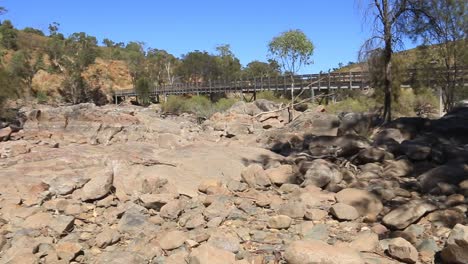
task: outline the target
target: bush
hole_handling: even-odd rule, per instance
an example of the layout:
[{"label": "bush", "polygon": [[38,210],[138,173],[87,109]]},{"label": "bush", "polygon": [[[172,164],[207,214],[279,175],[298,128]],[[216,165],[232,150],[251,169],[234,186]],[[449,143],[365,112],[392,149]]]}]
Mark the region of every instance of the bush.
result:
[{"label": "bush", "polygon": [[135,89],[138,96],[138,102],[142,105],[148,105],[150,102],[150,94],[151,90],[150,85],[150,81],[146,78],[139,78],[136,83]]},{"label": "bush", "polygon": [[349,112],[366,112],[375,110],[379,106],[374,98],[363,96],[356,96],[354,97],[350,97],[338,102],[328,105],[326,108],[327,111],[332,113]]},{"label": "bush", "polygon": [[39,103],[43,104],[48,102],[48,94],[46,92],[42,91],[38,91],[36,94],[36,98],[38,102]]},{"label": "bush", "polygon": [[178,114],[183,113],[192,113],[198,116],[207,118],[211,117],[214,113],[227,110],[237,101],[235,99],[231,99],[221,98],[218,102],[214,103],[210,101],[210,99],[205,96],[195,96],[191,97],[175,96],[169,96],[167,102],[163,103],[162,108],[163,112],[176,113]]}]

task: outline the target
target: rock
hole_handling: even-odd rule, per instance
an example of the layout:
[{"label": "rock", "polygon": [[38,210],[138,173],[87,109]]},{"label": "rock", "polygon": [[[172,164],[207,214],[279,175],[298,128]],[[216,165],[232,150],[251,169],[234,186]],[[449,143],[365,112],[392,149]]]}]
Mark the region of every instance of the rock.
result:
[{"label": "rock", "polygon": [[300,131],[306,134],[310,134],[320,136],[320,135],[327,136],[336,136],[337,134],[340,121],[337,116],[324,113],[319,113],[312,110],[308,110],[304,112],[285,127],[286,132],[287,131],[293,132]]},{"label": "rock", "polygon": [[308,147],[310,154],[314,157],[319,158],[323,158],[328,156],[337,157],[348,157],[358,153],[360,150],[371,147],[368,140],[362,137],[353,135],[345,135],[340,137],[322,136],[313,137],[307,139]]},{"label": "rock", "polygon": [[13,141],[3,142],[0,146],[0,159],[12,158],[21,155],[29,153],[31,150],[31,146],[27,141],[23,140],[19,140],[17,141]]},{"label": "rock", "polygon": [[153,209],[157,211],[160,211],[162,207],[177,197],[177,195],[168,193],[163,193],[165,194],[144,194],[139,197],[140,201],[141,201],[143,206],[148,209]]},{"label": "rock", "polygon": [[398,178],[399,177],[404,177],[409,175],[413,170],[413,164],[409,161],[405,159],[400,159],[398,160],[389,160],[385,161],[383,175],[385,176]]},{"label": "rock", "polygon": [[60,235],[64,235],[73,228],[75,218],[72,216],[66,216],[60,215],[53,218],[53,219],[48,225],[50,228]]},{"label": "rock", "polygon": [[435,206],[427,202],[419,200],[411,201],[393,210],[384,216],[382,220],[384,224],[390,227],[398,229],[403,229],[420,219],[424,215],[429,212],[433,211],[437,208]]},{"label": "rock", "polygon": [[464,180],[468,179],[468,165],[461,163],[447,163],[449,164],[442,165],[432,169],[422,174],[417,178],[421,186],[422,192],[429,192],[436,187],[438,183],[447,183],[457,185]]},{"label": "rock", "polygon": [[362,136],[367,136],[375,118],[372,114],[366,113],[356,113],[350,112],[352,113],[346,113],[340,117],[340,125],[338,129],[338,136],[349,134],[361,135]]},{"label": "rock", "polygon": [[435,240],[431,238],[427,239],[425,239],[421,241],[417,244],[417,250],[420,252],[428,252],[432,254],[432,255],[440,251],[440,249]]},{"label": "rock", "polygon": [[319,224],[315,225],[311,222],[302,222],[300,233],[305,239],[327,241],[329,235],[328,226],[329,225],[323,224]]},{"label": "rock", "polygon": [[113,185],[113,173],[111,169],[108,169],[103,171],[98,172],[89,182],[85,184],[81,190],[81,194],[80,197],[82,201],[91,201],[100,199],[106,196],[110,191]]},{"label": "rock", "polygon": [[245,183],[246,182],[250,187],[255,188],[263,188],[271,185],[270,178],[269,180],[268,176],[261,166],[257,164],[251,164],[245,169],[241,172],[241,176]]},{"label": "rock", "polygon": [[130,209],[125,212],[119,221],[118,226],[118,230],[121,232],[125,232],[129,233],[138,232],[148,226],[148,216],[144,215],[143,213],[139,212],[134,209]]},{"label": "rock", "polygon": [[162,249],[167,250],[172,250],[177,248],[183,245],[184,243],[188,238],[188,237],[187,233],[180,231],[170,231],[162,236],[158,241]]},{"label": "rock", "polygon": [[328,212],[324,210],[318,209],[307,209],[304,216],[305,218],[305,219],[309,220],[318,221],[324,219],[328,214]]},{"label": "rock", "polygon": [[109,228],[104,228],[104,230],[96,236],[95,242],[97,247],[101,248],[105,248],[116,243],[120,240],[121,236],[119,232],[116,230]]},{"label": "rock", "polygon": [[236,263],[235,255],[229,251],[223,250],[207,244],[206,244],[194,249],[189,256],[189,264],[232,264]]},{"label": "rock", "polygon": [[179,216],[184,207],[184,202],[180,200],[173,200],[162,206],[160,212],[160,216],[167,219],[174,220]]},{"label": "rock", "polygon": [[279,214],[288,216],[292,218],[298,219],[302,219],[304,217],[305,213],[305,207],[303,203],[301,202],[293,202],[291,201],[289,202],[281,205],[278,211],[280,213]]},{"label": "rock", "polygon": [[447,263],[468,263],[468,226],[459,224],[457,224],[450,233],[445,246],[441,253],[442,259]]},{"label": "rock", "polygon": [[388,254],[392,257],[403,262],[408,263],[416,263],[418,260],[418,253],[416,249],[413,245],[404,239],[402,238],[397,238],[390,240],[388,246]]},{"label": "rock", "polygon": [[377,234],[372,232],[362,232],[357,235],[357,236],[349,245],[349,247],[359,251],[366,252],[371,252],[375,250],[379,244],[379,238]]},{"label": "rock", "polygon": [[389,153],[388,153],[384,150],[380,148],[371,147],[371,148],[362,149],[358,154],[357,159],[360,164],[372,163],[377,162],[382,162],[383,160],[391,157]]},{"label": "rock", "polygon": [[47,227],[54,231],[60,235],[62,235],[73,228],[74,222],[74,216],[65,216],[61,215],[54,217],[47,213],[37,213],[25,219],[23,225],[25,228],[40,229]]},{"label": "rock", "polygon": [[8,264],[38,264],[39,262],[38,258],[33,254],[31,253],[22,253],[24,254],[19,254],[15,256],[6,263]]},{"label": "rock", "polygon": [[342,178],[341,172],[337,169],[335,165],[325,160],[321,159],[317,159],[307,164],[307,170],[304,176],[304,182],[301,184],[304,186],[311,185],[316,186],[322,188],[324,187],[332,181],[336,183],[340,182]]},{"label": "rock", "polygon": [[200,183],[199,187],[198,185],[198,190],[203,193],[207,193],[208,189],[214,187],[220,187],[223,185],[221,181],[213,179],[207,179]]},{"label": "rock", "polygon": [[94,263],[97,264],[105,263],[108,264],[136,264],[147,263],[144,258],[139,254],[134,252],[118,251],[112,251],[110,252],[105,252],[100,255]]},{"label": "rock", "polygon": [[59,258],[68,262],[70,262],[75,259],[75,258],[82,250],[83,249],[81,245],[76,243],[66,242],[60,242],[55,248],[56,251]]},{"label": "rock", "polygon": [[279,215],[277,216],[273,216],[269,218],[268,222],[268,226],[269,228],[278,229],[285,229],[289,228],[292,222],[292,219],[288,216],[283,215]]},{"label": "rock", "polygon": [[237,234],[237,233],[231,231],[220,229],[219,229],[215,231],[215,232],[211,234],[207,244],[211,245],[220,249],[229,251],[235,253],[239,252],[240,248],[240,242],[241,242]]},{"label": "rock", "polygon": [[359,217],[359,214],[357,210],[352,206],[342,203],[337,203],[332,206],[330,210],[330,213],[338,219],[341,220],[353,220]]},{"label": "rock", "polygon": [[1,128],[0,131],[0,142],[4,141],[8,141],[10,137],[10,136],[13,132],[12,128],[11,127],[7,127],[5,128]]},{"label": "rock", "polygon": [[426,144],[420,142],[414,141],[410,141],[406,140],[402,142],[400,146],[400,150],[408,157],[413,160],[414,160],[418,161],[427,159],[431,153],[431,147]]},{"label": "rock", "polygon": [[380,212],[382,211],[383,207],[382,202],[373,194],[367,191],[352,188],[348,188],[342,190],[335,195],[336,199],[339,203],[343,203],[354,207],[358,211],[360,216],[362,216],[370,218],[375,219]]},{"label": "rock", "polygon": [[288,264],[306,264],[310,263],[323,264],[348,264],[365,263],[363,259],[360,256],[358,252],[352,249],[344,247],[337,247],[331,246],[323,242],[315,240],[298,240],[300,241],[295,241],[288,245],[285,251],[284,257]]},{"label": "rock", "polygon": [[267,169],[266,172],[271,182],[277,185],[281,185],[287,183],[295,183],[296,181],[296,176],[293,167],[290,165],[282,165],[276,168]]}]

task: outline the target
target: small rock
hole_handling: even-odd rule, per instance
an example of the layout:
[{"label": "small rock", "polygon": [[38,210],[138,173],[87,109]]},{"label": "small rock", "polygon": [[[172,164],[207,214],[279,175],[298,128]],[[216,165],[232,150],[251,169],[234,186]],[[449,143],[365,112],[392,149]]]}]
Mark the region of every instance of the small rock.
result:
[{"label": "small rock", "polygon": [[106,196],[110,191],[113,185],[113,174],[112,170],[108,169],[107,170],[101,171],[94,176],[90,181],[85,184],[81,190],[80,197],[81,201],[92,201],[97,200]]},{"label": "small rock", "polygon": [[445,247],[441,253],[442,259],[447,263],[468,263],[468,226],[457,224],[453,229],[450,234],[447,240]]},{"label": "small rock", "polygon": [[269,228],[278,229],[285,229],[289,228],[292,222],[292,220],[289,216],[283,215],[279,215],[277,216],[273,216],[269,218],[268,222],[268,226]]},{"label": "small rock", "polygon": [[217,248],[213,246],[208,244],[203,245],[194,249],[189,256],[189,264],[232,264],[236,263],[235,255],[231,252]]},{"label": "small rock", "polygon": [[166,250],[170,250],[175,249],[183,245],[186,240],[188,239],[188,235],[184,232],[180,231],[172,231],[165,234],[159,239],[159,243],[162,249]]},{"label": "small rock", "polygon": [[278,211],[280,213],[279,214],[288,216],[292,218],[298,219],[302,219],[304,217],[305,213],[305,207],[303,203],[299,202],[288,202],[288,203],[281,205]]},{"label": "small rock", "polygon": [[360,251],[373,252],[379,244],[379,240],[378,235],[372,232],[362,232],[357,235],[357,237],[350,243],[349,247],[357,250]]},{"label": "small rock", "polygon": [[112,245],[116,243],[120,240],[121,236],[119,232],[116,230],[108,228],[105,228],[101,233],[97,235],[95,240],[96,244],[97,247],[102,248]]},{"label": "small rock", "polygon": [[324,210],[318,209],[307,209],[305,213],[305,219],[309,220],[318,221],[324,219],[328,214],[328,212]]},{"label": "small rock", "polygon": [[357,251],[345,247],[331,246],[321,241],[313,240],[298,240],[300,241],[295,241],[288,245],[285,251],[284,257],[288,264],[306,264],[310,263],[319,264],[350,264],[365,263]]},{"label": "small rock", "polygon": [[308,163],[306,167],[308,168],[304,176],[304,182],[301,184],[305,186],[309,185],[313,185],[322,188],[331,182],[337,183],[341,181],[342,177],[341,172],[337,169],[335,165],[325,160],[321,159],[317,159]]},{"label": "small rock", "polygon": [[166,193],[162,194],[144,194],[139,197],[140,201],[141,201],[143,206],[148,209],[153,209],[157,211],[160,211],[162,207],[177,197],[177,195],[173,194]]},{"label": "small rock", "polygon": [[353,220],[359,217],[359,214],[357,210],[352,206],[342,203],[337,203],[331,207],[330,212],[331,214],[340,220]]},{"label": "small rock", "polygon": [[250,187],[255,188],[262,188],[270,186],[271,184],[269,177],[261,166],[257,164],[251,164],[241,172],[241,176],[245,183],[246,182]]},{"label": "small rock", "polygon": [[404,239],[402,238],[396,238],[389,241],[388,250],[388,254],[394,258],[403,262],[408,263],[416,263],[418,259],[418,253],[416,249],[413,245]]},{"label": "small rock", "polygon": [[343,203],[354,207],[358,211],[360,216],[374,218],[382,211],[383,207],[382,202],[373,194],[367,191],[352,188],[348,188],[342,190],[336,194],[336,199],[339,203]]},{"label": "small rock", "polygon": [[77,243],[65,242],[60,242],[55,248],[56,251],[59,258],[68,262],[69,262],[75,259],[75,258],[82,250],[83,249],[81,245]]},{"label": "small rock", "polygon": [[270,179],[272,183],[276,184],[277,185],[281,185],[287,183],[295,183],[296,181],[296,176],[292,166],[290,165],[282,165],[276,168],[273,168],[266,170],[266,173]]}]

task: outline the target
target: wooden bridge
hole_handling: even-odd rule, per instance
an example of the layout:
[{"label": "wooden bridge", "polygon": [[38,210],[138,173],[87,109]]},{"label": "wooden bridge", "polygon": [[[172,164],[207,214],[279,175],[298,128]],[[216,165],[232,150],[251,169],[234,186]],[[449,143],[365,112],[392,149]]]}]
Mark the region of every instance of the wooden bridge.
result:
[{"label": "wooden bridge", "polygon": [[[366,89],[370,87],[369,72],[334,72],[332,73],[326,73],[286,76],[264,77],[245,79],[240,79],[231,81],[223,80],[200,82],[176,83],[172,85],[162,85],[153,87],[146,96],[159,100],[159,96],[178,95],[188,94],[199,95],[203,94],[211,96],[218,93],[237,93],[239,94],[252,93],[255,100],[257,92],[266,91],[282,92],[284,93],[293,91],[309,92],[311,97],[315,96],[316,92],[326,91],[328,94],[331,90],[344,89]],[[133,89],[126,89],[113,92],[116,103],[128,97],[136,97],[141,96]],[[403,82],[402,86],[409,86],[416,71],[413,69],[406,72],[406,82]],[[467,84],[468,68],[462,68],[462,73],[458,75],[466,86]],[[434,75],[427,77],[426,86],[436,81]]]},{"label": "wooden bridge", "polygon": [[[198,95],[202,94],[206,94],[210,95],[218,93],[251,93],[255,97],[256,93],[262,91],[291,92],[291,88],[298,91],[310,91],[311,96],[314,96],[315,91],[338,89],[364,89],[369,88],[368,72],[350,72],[346,73],[336,73],[312,74],[288,76],[265,77],[246,79],[242,79],[231,81],[221,80],[202,82],[178,83],[171,85],[162,85],[151,88],[148,96],[153,97],[172,95],[194,94]],[[119,90],[114,92],[114,97],[117,102],[127,97],[137,97],[140,95],[133,89]]]}]

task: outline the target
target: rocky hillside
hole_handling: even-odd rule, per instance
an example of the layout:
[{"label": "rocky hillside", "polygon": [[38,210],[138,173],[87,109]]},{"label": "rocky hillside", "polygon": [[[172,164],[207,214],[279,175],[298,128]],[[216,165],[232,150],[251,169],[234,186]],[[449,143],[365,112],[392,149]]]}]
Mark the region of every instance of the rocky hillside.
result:
[{"label": "rocky hillside", "polygon": [[21,127],[1,123],[0,139],[0,263],[201,263],[205,264],[246,263],[468,263],[467,211],[468,179],[468,109],[460,109],[438,120],[418,118],[401,118],[382,128],[374,128],[373,115],[349,113],[340,117],[312,110],[296,114],[297,118],[287,125],[288,113],[272,102],[260,100],[253,103],[238,102],[228,112],[215,114],[212,118],[201,123],[190,115],[164,116],[155,108],[96,106],[88,104],[57,108],[43,107],[22,110]]}]

